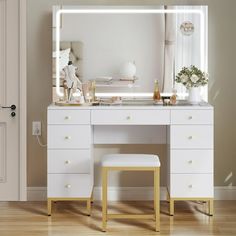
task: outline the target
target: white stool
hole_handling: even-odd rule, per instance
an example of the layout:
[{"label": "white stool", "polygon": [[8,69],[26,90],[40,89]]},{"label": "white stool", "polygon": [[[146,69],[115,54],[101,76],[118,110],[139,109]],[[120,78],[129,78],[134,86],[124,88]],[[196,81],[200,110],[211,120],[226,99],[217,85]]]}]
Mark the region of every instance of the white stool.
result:
[{"label": "white stool", "polygon": [[[110,154],[103,157],[102,163],[102,221],[103,221],[102,225],[102,229],[105,233],[108,219],[122,219],[127,218],[132,219],[130,218],[137,219],[155,219],[155,230],[160,232],[160,183],[159,185],[160,179],[160,163],[159,159],[157,155],[137,154]],[[107,183],[108,171],[153,171],[154,175],[154,214],[108,214],[107,209]]]}]

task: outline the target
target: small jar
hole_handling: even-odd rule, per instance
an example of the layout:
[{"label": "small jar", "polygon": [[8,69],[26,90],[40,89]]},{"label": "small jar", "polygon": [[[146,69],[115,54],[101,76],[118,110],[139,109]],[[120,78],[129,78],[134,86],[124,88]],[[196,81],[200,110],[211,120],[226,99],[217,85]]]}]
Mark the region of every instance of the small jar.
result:
[{"label": "small jar", "polygon": [[175,105],[177,100],[177,90],[175,89],[172,90],[173,93],[170,99],[170,104]]}]

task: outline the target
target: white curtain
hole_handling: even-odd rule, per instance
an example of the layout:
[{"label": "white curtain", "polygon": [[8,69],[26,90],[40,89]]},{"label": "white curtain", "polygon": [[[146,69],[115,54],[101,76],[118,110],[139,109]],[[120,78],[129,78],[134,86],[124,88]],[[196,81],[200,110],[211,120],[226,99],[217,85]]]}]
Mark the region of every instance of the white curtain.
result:
[{"label": "white curtain", "polygon": [[[176,6],[176,9],[195,10],[202,10],[205,20],[203,26],[201,23],[201,19],[199,14],[189,13],[185,13],[177,14],[176,21],[176,27],[175,52],[175,75],[183,68],[181,67],[187,66],[194,65],[200,68],[204,71],[207,71],[208,53],[208,11],[208,6]],[[192,35],[188,36],[182,34],[180,30],[181,23],[188,21],[194,24],[194,31]],[[201,68],[202,61],[201,54],[202,53],[200,44],[201,40],[201,27],[204,27],[204,49],[205,47],[204,54],[204,68]],[[175,83],[175,87],[180,95],[188,92],[185,87],[181,83]],[[202,98],[207,101],[207,93],[208,89],[207,86],[201,87]]]},{"label": "white curtain", "polygon": [[[162,92],[172,92],[174,80],[174,73],[175,53],[175,47],[176,27],[176,14],[174,13],[166,13],[165,16],[165,34],[164,55],[164,62],[163,75]],[[175,9],[175,6],[165,6],[165,9]]]}]

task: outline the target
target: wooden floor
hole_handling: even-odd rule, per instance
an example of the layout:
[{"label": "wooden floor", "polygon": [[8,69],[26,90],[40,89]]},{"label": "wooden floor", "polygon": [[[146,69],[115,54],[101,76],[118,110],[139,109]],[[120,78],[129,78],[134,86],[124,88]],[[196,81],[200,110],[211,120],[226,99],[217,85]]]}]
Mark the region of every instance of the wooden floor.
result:
[{"label": "wooden floor", "polygon": [[[94,203],[92,209],[92,216],[86,216],[86,203],[80,202],[58,202],[53,205],[53,213],[51,217],[47,217],[46,206],[46,202],[12,202],[10,203],[0,202],[0,236],[54,236],[107,235],[120,235],[124,236],[129,235],[137,236],[146,235],[176,235],[180,236],[205,235],[203,236],[212,235],[236,235],[236,201],[215,201],[215,214],[212,218],[203,213],[207,208],[206,204],[194,202],[176,202],[176,213],[174,217],[168,216],[168,203],[162,200],[161,205],[161,232],[157,234],[154,230],[154,221],[150,220],[118,220],[108,221],[107,233],[101,232],[101,205],[97,202]],[[112,202],[109,206],[110,211],[114,212],[133,213],[150,213],[152,210],[152,202],[126,202],[118,203]]]}]

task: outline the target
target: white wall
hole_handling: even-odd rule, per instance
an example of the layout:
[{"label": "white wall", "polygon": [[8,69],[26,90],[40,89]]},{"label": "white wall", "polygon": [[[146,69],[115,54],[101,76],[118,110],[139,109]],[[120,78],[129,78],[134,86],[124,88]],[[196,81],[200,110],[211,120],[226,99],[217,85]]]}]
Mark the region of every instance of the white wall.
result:
[{"label": "white wall", "polygon": [[163,72],[164,44],[164,14],[84,14],[64,14],[62,18],[61,41],[81,41],[83,44],[83,80],[94,79],[98,76],[111,76],[116,79],[120,77],[119,71],[123,63],[129,61],[135,61],[137,69],[137,75],[140,79],[137,83],[141,86],[136,91],[148,92],[152,92],[155,78],[162,82]]},{"label": "white wall", "polygon": [[[236,127],[235,123],[236,117],[236,105],[233,96],[236,84],[235,69],[235,49],[236,29],[235,25],[236,17],[235,11],[236,5],[236,0],[230,0],[157,0],[89,0],[28,0],[27,24],[27,55],[28,59],[27,66],[27,103],[28,121],[27,146],[28,186],[46,186],[47,182],[46,177],[46,170],[47,166],[46,162],[47,156],[46,149],[41,148],[37,143],[36,139],[32,134],[32,120],[41,120],[43,123],[43,133],[42,140],[46,143],[46,122],[47,106],[51,103],[52,93],[52,85],[51,72],[52,64],[51,60],[52,44],[52,17],[51,13],[53,5],[63,4],[70,5],[76,4],[81,5],[95,4],[102,5],[161,5],[165,4],[170,5],[184,4],[185,5],[208,5],[209,11],[209,71],[210,75],[209,88],[209,100],[215,109],[215,186],[227,186],[236,185],[236,170],[235,145]],[[146,152],[159,153],[161,158],[162,166],[162,184],[165,184],[165,172],[166,158],[165,145],[158,146],[154,145],[144,147],[139,145],[135,146],[130,147],[126,146],[112,147],[96,147],[98,155],[101,156],[107,149],[111,152],[119,151],[126,152],[136,151],[137,152]],[[150,184],[149,177],[141,175],[136,182],[142,186]],[[99,168],[96,168],[96,185],[99,185]],[[128,176],[124,176],[123,181],[126,186],[129,184]]]}]

